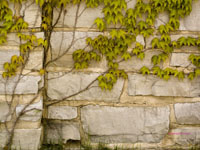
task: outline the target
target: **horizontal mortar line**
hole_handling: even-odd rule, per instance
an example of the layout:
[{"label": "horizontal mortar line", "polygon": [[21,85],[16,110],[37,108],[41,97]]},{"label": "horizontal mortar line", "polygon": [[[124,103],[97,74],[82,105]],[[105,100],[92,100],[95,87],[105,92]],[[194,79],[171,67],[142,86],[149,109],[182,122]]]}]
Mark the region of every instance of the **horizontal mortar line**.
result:
[{"label": "horizontal mortar line", "polygon": [[[176,31],[170,32],[171,35],[184,34],[189,34],[200,35],[200,31],[196,31],[184,30],[178,30]],[[89,31],[100,32],[99,29],[95,28],[91,28],[91,29],[87,27],[78,27],[77,26],[76,31],[88,32]],[[45,32],[43,31],[42,31],[41,27],[32,27],[28,29],[24,29],[20,31],[23,32],[31,32],[32,30],[36,30],[33,32]],[[55,26],[54,31],[72,31],[75,29],[72,27],[56,27]],[[109,28],[103,32],[109,31],[115,29],[120,29],[118,28]],[[161,34],[157,34],[159,33],[158,29],[155,29],[155,33],[156,31],[155,35],[158,35],[156,34],[160,35]],[[17,33],[17,30],[16,32],[14,31],[10,32],[11,33]],[[124,29],[123,27],[122,29]]]}]

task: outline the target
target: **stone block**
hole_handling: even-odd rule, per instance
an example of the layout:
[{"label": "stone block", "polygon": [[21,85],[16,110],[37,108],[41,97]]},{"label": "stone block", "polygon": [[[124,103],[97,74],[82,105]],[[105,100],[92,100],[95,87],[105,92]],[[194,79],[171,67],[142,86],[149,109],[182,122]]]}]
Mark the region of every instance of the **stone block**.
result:
[{"label": "stone block", "polygon": [[89,105],[91,106],[86,106],[81,109],[81,120],[83,124],[83,129],[89,136],[92,142],[97,142],[97,143],[101,142],[106,143],[126,143],[147,142],[153,142],[158,143],[167,133],[169,129],[169,106],[161,107],[121,107],[99,106],[95,106]]},{"label": "stone block", "polygon": [[52,44],[53,58],[55,58],[61,54],[65,53],[63,52],[68,52],[64,54],[72,54],[75,50],[80,49],[82,49],[86,47],[86,38],[89,37],[94,38],[98,36],[98,35],[103,33],[98,32],[75,32],[74,37],[74,42],[71,46],[71,44],[73,40],[73,32],[53,32],[52,35],[51,42]]},{"label": "stone block", "polygon": [[[103,17],[103,13],[102,12],[103,7],[102,5],[96,8],[87,8],[84,1],[84,3],[81,3],[80,7],[79,7],[77,23],[76,27],[82,27],[89,28],[93,26],[95,19],[98,17],[102,18]],[[78,9],[77,5],[74,5],[70,4],[64,9],[66,10],[62,12],[61,15],[60,19],[56,27],[74,27],[75,25],[76,13]],[[57,20],[59,12],[59,10],[54,12],[54,23]]]},{"label": "stone block", "polygon": [[[2,78],[2,75],[0,75],[0,94],[5,94],[5,89],[7,94],[14,94],[12,93],[19,94],[36,94],[38,91],[38,84],[41,79],[41,77],[40,76],[18,76],[18,75],[14,77],[10,78],[6,83],[6,80]],[[19,82],[17,82],[19,78],[19,77],[21,78]],[[6,84],[6,89],[5,87]],[[15,88],[15,92],[14,90]]]},{"label": "stone block", "polygon": [[152,75],[145,75],[145,76],[138,74],[129,74],[128,93],[128,94],[132,96],[140,95],[144,95],[163,96],[173,96],[192,97],[199,97],[200,93],[200,83],[199,78],[195,79],[192,81],[191,81],[187,78],[186,78],[182,81],[174,77],[172,77],[167,81],[164,80]]},{"label": "stone block", "polygon": [[48,109],[48,118],[51,119],[55,119],[68,120],[73,119],[77,117],[77,107],[65,106],[50,106]]},{"label": "stone block", "polygon": [[193,1],[192,4],[192,12],[189,14],[191,15],[189,15],[184,18],[180,20],[180,28],[178,29],[182,30],[195,31],[200,31],[200,27],[199,29],[200,23],[200,13],[199,11],[200,1]]},{"label": "stone block", "polygon": [[172,129],[169,134],[171,135],[174,142],[174,143],[178,144],[182,146],[187,146],[191,147],[191,145],[199,145],[200,135],[200,128],[198,127],[184,127],[180,128]]},{"label": "stone block", "polygon": [[4,122],[12,120],[11,119],[11,115],[9,115],[9,111],[10,113],[9,108],[9,107],[7,103],[5,102],[0,102],[0,122]]},{"label": "stone block", "polygon": [[[12,148],[18,150],[38,150],[40,146],[41,142],[42,128],[37,128],[39,129],[15,129],[14,135]],[[5,144],[8,137],[8,135],[6,131],[5,130],[1,131],[0,129],[0,148],[2,148]]]},{"label": "stone block", "polygon": [[151,60],[154,55],[156,55],[160,54],[160,52],[155,50],[150,50],[146,52],[145,51],[145,56],[144,60],[142,60],[138,58],[135,56],[130,59],[126,61],[124,61],[119,64],[119,68],[121,69],[125,69],[127,71],[139,70],[144,66],[149,67],[147,68],[152,68],[153,66],[153,62],[152,64]]},{"label": "stone block", "polygon": [[40,27],[42,20],[41,21],[42,17],[42,10],[39,6],[39,5],[36,4],[34,0],[28,0],[30,1],[26,1],[22,3],[22,7],[20,11],[20,14],[24,17],[24,21],[28,23],[29,24],[29,28],[38,27]]},{"label": "stone block", "polygon": [[48,143],[54,143],[56,144],[61,142],[65,143],[69,140],[80,140],[79,124],[74,122],[63,122],[57,123],[50,121],[49,121],[46,127],[45,137],[45,141]]},{"label": "stone block", "polygon": [[[37,121],[41,120],[42,116],[43,105],[43,101],[42,99],[38,102],[33,104],[27,105],[29,106],[25,105],[18,105],[16,108],[16,113],[17,117],[23,112],[21,111],[25,112],[20,118],[20,120],[29,121]],[[24,111],[23,109],[27,106],[27,107]]]},{"label": "stone block", "polygon": [[192,54],[186,53],[172,53],[170,61],[170,66],[175,67],[184,67],[188,68],[186,67],[191,68],[195,68],[195,67],[191,62],[190,60],[189,62],[189,56]]},{"label": "stone block", "polygon": [[[100,74],[98,73],[92,73],[88,74],[84,73],[68,73],[64,75],[57,75],[54,73],[49,73],[48,76],[50,78],[54,77],[54,79],[48,81],[48,87],[47,94],[49,98],[57,100],[60,100],[69,96],[75,94],[84,89],[97,78]],[[109,101],[118,102],[122,91],[124,81],[121,79],[119,79],[112,90],[110,91],[102,91],[98,86],[98,81],[96,81],[90,86],[93,87],[85,91],[77,95],[78,96],[68,98],[68,100],[89,100],[100,101],[104,101],[111,102]]]},{"label": "stone block", "polygon": [[200,111],[199,106],[200,108],[200,103],[198,102],[196,103],[178,103],[174,105],[175,115],[177,122],[177,123],[182,124],[200,124]]}]

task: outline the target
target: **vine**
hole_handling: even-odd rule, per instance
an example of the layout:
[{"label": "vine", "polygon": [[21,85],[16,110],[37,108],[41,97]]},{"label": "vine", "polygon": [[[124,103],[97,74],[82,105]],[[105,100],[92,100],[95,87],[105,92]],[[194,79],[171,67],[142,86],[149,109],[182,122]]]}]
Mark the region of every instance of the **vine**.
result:
[{"label": "vine", "polygon": [[[80,4],[84,2],[88,8],[97,8],[100,4],[104,6],[103,10],[104,18],[95,18],[94,23],[100,32],[109,32],[109,36],[101,35],[95,38],[87,38],[86,43],[90,50],[85,50],[85,48],[76,50],[73,54],[74,68],[78,70],[88,68],[92,61],[100,62],[104,56],[107,62],[108,70],[98,77],[97,79],[102,90],[111,90],[119,78],[127,79],[128,75],[125,70],[119,68],[119,63],[130,59],[135,56],[141,60],[145,59],[145,51],[151,49],[160,51],[161,53],[152,57],[151,62],[153,66],[151,69],[145,66],[140,69],[140,73],[144,75],[153,74],[165,80],[169,80],[171,76],[177,77],[179,80],[183,80],[186,76],[191,80],[192,80],[200,75],[200,56],[192,54],[188,58],[196,68],[188,74],[183,71],[178,71],[177,69],[169,68],[162,69],[160,66],[167,60],[174,49],[178,49],[184,46],[195,46],[200,47],[200,38],[186,37],[180,37],[177,41],[172,41],[171,38],[170,33],[177,31],[180,25],[180,19],[190,14],[192,10],[192,2],[195,0],[149,0],[148,4],[141,0],[137,0],[135,7],[127,9],[127,0],[42,0],[35,0],[35,3],[42,9],[42,22],[40,30],[44,33],[44,38],[37,38],[34,34],[34,30],[28,32],[30,34],[24,33],[25,30],[29,30],[28,25],[21,16],[15,16],[9,6],[9,2],[22,5],[27,0],[0,0],[0,20],[1,24],[0,29],[0,45],[6,43],[8,34],[14,31],[20,40],[20,56],[15,55],[11,57],[11,61],[4,64],[4,71],[2,75],[6,80],[22,72],[28,60],[30,52],[41,45],[44,50],[43,68],[37,71],[46,78],[47,73],[46,69],[48,65],[57,60],[67,53],[74,43],[78,13]],[[57,25],[63,11],[69,4],[78,5],[75,22],[73,29],[73,36],[71,44],[66,51],[56,58],[54,59],[48,56],[51,54],[51,39],[52,33]],[[159,14],[167,11],[169,15],[169,21],[165,24],[159,26],[157,30],[155,27],[155,22]],[[151,36],[156,35],[151,42],[151,48],[148,48],[135,40],[138,35],[142,35],[145,40]],[[13,126],[12,136],[7,143],[6,148],[10,149],[10,145],[12,141],[15,126]],[[59,9],[59,16],[55,19],[53,15],[56,9]],[[91,84],[89,84],[85,89],[79,92],[79,93],[88,89]],[[44,98],[46,95],[46,89],[44,89]],[[54,102],[48,106],[58,103],[59,102]],[[17,119],[15,124],[16,124],[19,119]],[[74,94],[68,97],[74,96]],[[24,112],[21,113],[23,116]]]}]

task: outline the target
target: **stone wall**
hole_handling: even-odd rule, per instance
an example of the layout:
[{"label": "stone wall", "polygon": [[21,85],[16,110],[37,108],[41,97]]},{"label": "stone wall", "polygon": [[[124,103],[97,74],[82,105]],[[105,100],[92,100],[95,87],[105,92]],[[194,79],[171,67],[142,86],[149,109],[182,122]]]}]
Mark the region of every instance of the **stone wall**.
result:
[{"label": "stone wall", "polygon": [[[102,7],[85,9],[85,5],[81,4],[79,12],[79,17],[75,34],[75,42],[68,51],[60,59],[53,63],[47,68],[48,75],[44,86],[43,83],[43,77],[39,76],[34,70],[39,70],[43,64],[43,53],[42,49],[37,49],[32,52],[28,63],[23,73],[24,75],[16,89],[14,113],[17,115],[38,93],[38,89],[43,86],[47,88],[47,94],[44,101],[41,95],[26,109],[31,110],[22,116],[16,128],[13,145],[17,148],[37,150],[41,142],[42,136],[45,143],[73,142],[105,143],[112,147],[116,145],[120,147],[140,147],[144,149],[161,149],[174,146],[189,147],[199,143],[200,123],[200,78],[190,81],[186,78],[182,81],[172,77],[169,81],[165,81],[153,75],[144,76],[140,74],[138,70],[143,66],[152,67],[151,58],[154,54],[159,54],[158,50],[149,50],[145,52],[147,57],[142,61],[134,57],[126,62],[122,62],[119,67],[125,69],[128,73],[128,80],[119,79],[112,91],[103,91],[98,87],[98,83],[94,82],[91,88],[73,97],[69,97],[85,88],[102,73],[106,70],[107,66],[105,59],[98,63],[93,62],[88,69],[79,71],[71,71],[73,65],[72,54],[74,50],[86,47],[85,40],[88,37],[95,37],[101,34],[107,35],[107,32],[99,32],[94,26],[91,28],[96,17],[102,17]],[[72,28],[75,21],[75,15],[77,8],[74,6],[67,6],[66,13],[61,14],[61,18],[52,35],[52,58],[55,58],[69,47],[74,34]],[[193,10],[190,15],[183,19],[181,19],[180,30],[170,36],[175,40],[182,36],[187,36],[198,37],[200,33],[200,12],[199,14],[200,0],[193,3]],[[175,49],[168,60],[161,66],[163,68],[170,67],[188,72],[195,67],[189,62],[188,57],[191,53],[199,54],[199,49],[192,47],[184,47],[181,49]],[[9,111],[6,101],[9,98],[16,79],[11,79],[8,84],[7,89],[7,99],[5,96],[5,87],[4,80],[0,79],[0,147],[4,145],[7,133],[3,124],[6,120],[10,124],[14,118],[8,117],[5,119]],[[17,12],[24,16],[25,21],[29,23],[31,29],[35,28],[37,37],[43,37],[43,33],[39,32],[38,28],[41,22],[41,10],[29,0],[20,10],[16,7]],[[0,47],[0,70],[3,71],[2,66],[4,62],[9,61],[12,55],[19,55],[19,42],[15,34],[9,34],[8,43]],[[167,14],[163,13],[159,17],[156,22],[156,27],[168,20]],[[145,41],[142,36],[138,36],[137,41],[145,44],[147,48],[150,47],[152,36]],[[47,105],[57,100],[63,101],[60,103],[43,108],[43,104]],[[134,8],[136,0],[132,0],[128,2],[128,7]],[[43,116],[44,124],[41,124],[42,114],[43,110]],[[59,15],[55,13],[55,17]]]}]

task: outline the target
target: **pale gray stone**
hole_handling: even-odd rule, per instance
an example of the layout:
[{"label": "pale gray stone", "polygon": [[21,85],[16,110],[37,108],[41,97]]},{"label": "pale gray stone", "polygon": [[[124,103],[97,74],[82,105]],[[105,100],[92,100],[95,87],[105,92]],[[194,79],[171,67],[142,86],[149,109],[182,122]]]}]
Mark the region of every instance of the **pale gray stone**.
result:
[{"label": "pale gray stone", "polygon": [[133,96],[138,95],[144,95],[163,96],[173,96],[192,97],[199,97],[200,93],[200,83],[199,78],[195,79],[192,81],[191,81],[187,78],[186,78],[182,81],[181,81],[174,77],[172,77],[167,81],[164,80],[159,78],[159,77],[151,75],[148,75],[144,76],[140,74],[129,74],[128,93],[128,94]]},{"label": "pale gray stone", "polygon": [[32,51],[30,54],[29,59],[27,63],[25,68],[30,70],[34,69],[35,70],[40,70],[43,66],[43,51]]},{"label": "pale gray stone", "polygon": [[182,19],[180,19],[180,28],[178,29],[183,30],[196,31],[200,31],[200,27],[199,29],[200,23],[200,13],[199,11],[200,1],[193,1],[192,4],[192,12],[190,13],[191,14]]},{"label": "pale gray stone", "polygon": [[[41,142],[42,128],[37,128],[39,129],[15,129],[14,135],[12,148],[18,150],[38,150],[40,146]],[[8,137],[8,133],[4,130],[0,130],[0,148],[4,147],[7,139]]]},{"label": "pale gray stone", "polygon": [[[57,75],[54,73],[49,73],[49,78],[50,78],[54,77],[54,79],[48,81],[48,87],[47,94],[53,101],[53,99],[60,100],[69,96],[75,94],[84,89],[97,78],[100,74],[98,73],[92,73],[88,74],[84,73],[68,73],[62,76],[63,75]],[[121,79],[119,79],[111,91],[102,91],[98,86],[98,81],[96,81],[90,86],[93,87],[85,91],[77,95],[78,96],[68,98],[68,100],[85,100],[104,101],[113,101],[117,102],[118,101],[122,91],[124,81]]]},{"label": "pale gray stone", "polygon": [[145,53],[145,58],[142,60],[138,58],[135,56],[130,59],[126,61],[124,61],[120,63],[119,64],[119,69],[125,69],[127,71],[139,70],[144,66],[149,67],[147,68],[152,68],[153,66],[153,62],[152,64],[151,60],[154,55],[156,55],[160,54],[160,52],[155,50],[150,50],[146,52]]},{"label": "pale gray stone", "polygon": [[[43,51],[31,51],[29,57],[28,61],[25,67],[25,69],[32,70],[30,69],[34,69],[38,70],[42,68],[43,62],[42,63],[43,59]],[[3,65],[7,62],[11,62],[11,60],[12,56],[16,55],[19,56],[20,54],[19,55],[19,50],[15,49],[12,49],[12,47],[9,47],[9,50],[8,48],[2,49],[4,48],[0,48],[0,70],[4,70]]]},{"label": "pale gray stone", "polygon": [[[19,82],[17,82],[19,78],[19,76],[14,77],[10,78],[6,83],[6,80],[2,78],[2,75],[0,75],[0,94],[5,94],[5,90],[7,94],[34,94],[38,92],[38,83],[41,79],[41,77],[39,76],[20,76],[20,78],[21,78]],[[16,89],[15,90],[15,91],[12,90]]]},{"label": "pale gray stone", "polygon": [[18,105],[16,108],[16,112],[17,118],[20,114],[21,113],[23,112],[21,111],[25,112],[20,118],[20,120],[31,121],[37,121],[41,120],[42,116],[43,102],[42,98],[38,103],[30,104],[24,111],[23,109],[27,106],[25,105]]},{"label": "pale gray stone", "polygon": [[92,39],[96,37],[100,34],[103,34],[99,32],[75,32],[74,36],[74,42],[71,46],[71,44],[73,40],[73,32],[54,32],[53,31],[51,40],[53,53],[53,58],[55,58],[60,55],[67,51],[68,52],[64,54],[72,54],[75,50],[80,49],[84,49],[82,48],[86,47],[86,39],[87,37],[91,37]]},{"label": "pale gray stone", "polygon": [[89,135],[92,142],[115,143],[122,143],[143,142],[159,142],[165,135],[169,129],[169,106],[161,107],[119,107],[99,106],[95,106],[89,105],[91,106],[86,106],[81,109],[81,120],[83,124],[83,128],[85,132]]},{"label": "pale gray stone", "polygon": [[50,121],[49,120],[47,127],[46,125],[45,140],[48,143],[56,143],[54,144],[62,142],[66,143],[69,140],[80,140],[79,124],[75,122],[64,122],[58,123]]},{"label": "pale gray stone", "polygon": [[169,135],[171,135],[173,139],[173,141],[177,144],[184,146],[185,144],[185,146],[192,145],[196,145],[198,144],[199,146],[200,134],[200,128],[198,127],[181,127],[183,128],[172,129],[169,133]]},{"label": "pale gray stone", "polygon": [[48,118],[51,119],[55,119],[68,120],[73,119],[77,117],[77,107],[65,106],[50,106],[48,109]]},{"label": "pale gray stone", "polygon": [[42,17],[42,10],[39,6],[39,5],[36,4],[34,0],[28,0],[30,1],[26,1],[22,3],[22,7],[20,11],[20,14],[24,17],[24,21],[28,23],[29,24],[29,28],[34,27],[40,27],[42,20],[41,21]]},{"label": "pale gray stone", "polygon": [[190,60],[189,62],[189,56],[192,54],[186,53],[172,53],[170,61],[170,66],[177,67],[182,67],[195,68],[195,67],[191,62]]},{"label": "pale gray stone", "polygon": [[[102,18],[103,18],[103,13],[102,11],[103,7],[102,5],[96,8],[87,8],[84,1],[84,3],[81,3],[78,13],[78,18],[76,27],[96,27],[92,25],[94,24],[94,22],[97,17]],[[64,12],[61,13],[61,16],[59,21],[57,25],[57,27],[73,27],[75,26],[75,22],[77,9],[78,8],[77,5],[73,5],[71,4],[66,7]],[[54,23],[56,19],[57,20],[59,12],[59,10],[56,10],[54,14]]]},{"label": "pale gray stone", "polygon": [[2,102],[1,104],[0,102],[0,122],[4,122],[12,120],[11,119],[11,115],[9,114],[10,110],[9,112],[9,107],[7,103],[6,102]]},{"label": "pale gray stone", "polygon": [[200,103],[198,102],[196,103],[178,103],[174,105],[176,119],[179,124],[200,124]]}]

